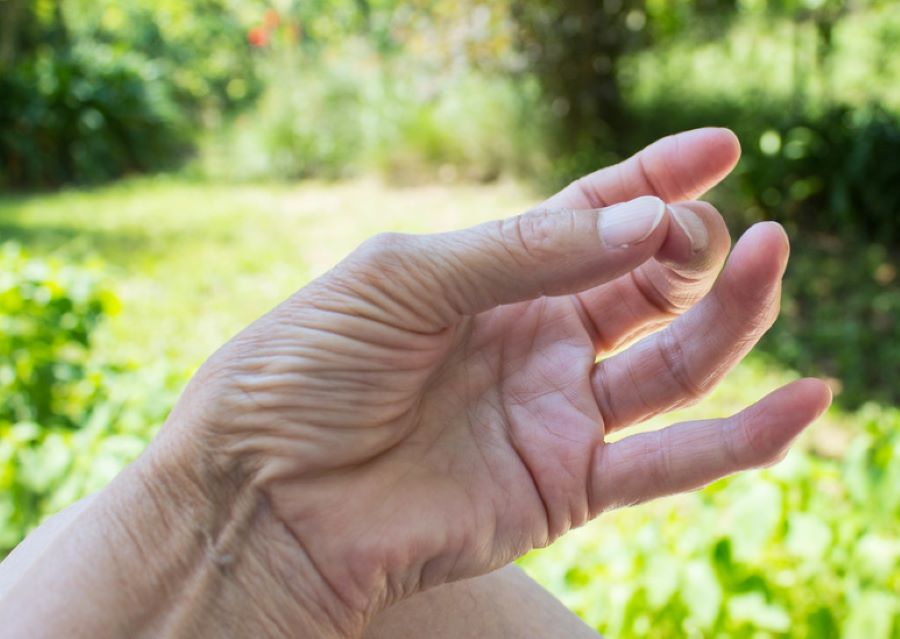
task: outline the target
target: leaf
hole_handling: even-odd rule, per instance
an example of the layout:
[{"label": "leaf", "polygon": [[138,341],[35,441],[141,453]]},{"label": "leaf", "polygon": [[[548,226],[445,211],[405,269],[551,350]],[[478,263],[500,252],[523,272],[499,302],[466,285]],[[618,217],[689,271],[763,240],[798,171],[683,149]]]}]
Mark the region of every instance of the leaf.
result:
[{"label": "leaf", "polygon": [[723,596],[721,587],[709,562],[695,559],[686,565],[680,596],[689,611],[689,617],[686,621],[686,625],[699,627],[701,629],[711,629],[716,620],[721,608]]},{"label": "leaf", "polygon": [[746,491],[738,495],[732,505],[731,510],[733,519],[731,533],[733,557],[738,561],[752,561],[762,553],[767,542],[771,539],[782,519],[782,495],[778,486],[758,476],[753,478]]},{"label": "leaf", "polygon": [[783,607],[768,603],[763,595],[757,591],[732,597],[728,602],[727,607],[729,617],[733,620],[748,625],[754,629],[778,632],[785,632],[790,629],[791,623],[790,617]]},{"label": "leaf", "polygon": [[669,555],[661,551],[659,551],[650,557],[646,569],[645,584],[648,603],[653,609],[661,609],[667,604],[678,588],[679,574],[679,562]]},{"label": "leaf", "polygon": [[823,556],[827,551],[832,541],[832,533],[830,527],[815,514],[798,512],[789,514],[788,532],[786,543],[788,550],[795,556],[811,561],[821,560]]},{"label": "leaf", "polygon": [[891,639],[891,634],[894,618],[898,611],[898,600],[896,595],[881,591],[875,591],[869,590],[862,593],[855,601],[851,602],[850,613],[843,626],[842,635],[843,639]]}]

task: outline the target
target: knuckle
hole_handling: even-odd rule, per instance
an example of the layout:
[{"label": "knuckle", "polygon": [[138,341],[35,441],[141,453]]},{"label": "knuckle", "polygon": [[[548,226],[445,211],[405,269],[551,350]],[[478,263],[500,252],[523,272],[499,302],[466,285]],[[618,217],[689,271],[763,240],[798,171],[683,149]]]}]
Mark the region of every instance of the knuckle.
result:
[{"label": "knuckle", "polygon": [[376,235],[368,239],[360,245],[354,253],[354,261],[361,265],[364,271],[374,266],[381,272],[402,272],[408,270],[413,261],[417,261],[418,249],[416,236],[393,232],[385,232]]},{"label": "knuckle", "polygon": [[688,370],[687,357],[680,340],[672,326],[661,333],[656,345],[666,370],[674,381],[683,397],[690,402],[701,399],[709,393],[714,383],[712,379],[697,381]]},{"label": "knuckle", "polygon": [[671,453],[662,430],[654,433],[648,433],[643,445],[642,454],[647,480],[654,494],[664,492],[670,484],[672,479],[671,460]]},{"label": "knuckle", "polygon": [[508,219],[502,223],[501,234],[508,246],[514,247],[512,252],[530,257],[542,257],[551,252],[558,243],[560,236],[560,231],[572,224],[573,212],[565,210],[553,211],[542,209],[536,209]]},{"label": "knuckle", "polygon": [[597,187],[597,180],[591,175],[587,175],[578,178],[571,182],[568,188],[574,189],[578,193],[593,207],[598,207],[606,205],[605,201]]},{"label": "knuckle", "polygon": [[404,252],[408,245],[410,240],[410,236],[401,233],[391,232],[383,232],[369,238],[359,247],[358,251],[368,258],[379,258],[396,256]]},{"label": "knuckle", "polygon": [[770,420],[771,416],[757,409],[752,411],[738,414],[736,427],[740,434],[741,448],[744,452],[743,465],[749,467],[759,467],[771,465],[778,462],[787,452],[787,448],[772,435],[770,429],[757,427],[759,423]]},{"label": "knuckle", "polygon": [[338,267],[332,270],[331,278],[340,282],[347,288],[356,292],[373,289],[383,290],[400,282],[406,282],[423,268],[423,260],[416,236],[392,232],[386,232],[373,236],[365,241]]},{"label": "knuckle", "polygon": [[[656,313],[665,318],[674,318],[681,314],[691,306],[695,297],[687,295],[679,296],[675,295],[677,287],[669,286],[662,288],[642,271],[638,269],[630,272],[629,276],[632,280],[635,288],[643,299]],[[681,288],[689,289],[689,286],[682,286]],[[693,281],[689,283],[690,287],[694,285]]]}]

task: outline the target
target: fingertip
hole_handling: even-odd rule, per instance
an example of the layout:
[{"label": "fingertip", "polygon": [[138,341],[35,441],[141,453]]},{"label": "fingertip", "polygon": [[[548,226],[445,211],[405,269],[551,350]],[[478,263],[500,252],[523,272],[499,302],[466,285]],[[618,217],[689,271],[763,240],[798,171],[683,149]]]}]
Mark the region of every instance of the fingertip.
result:
[{"label": "fingertip", "polygon": [[791,444],[799,434],[825,412],[831,401],[831,392],[825,383],[817,379],[808,378],[795,381],[774,391],[741,413],[733,423],[738,425],[743,424],[743,454],[747,457],[746,466],[764,466],[773,464],[783,458]]},{"label": "fingertip", "polygon": [[731,243],[730,235],[721,214],[709,203],[698,201],[687,201],[667,206],[669,215],[673,223],[669,225],[667,237],[656,256],[658,261],[680,272],[693,273],[719,269],[724,261]]},{"label": "fingertip", "polygon": [[779,243],[784,250],[788,250],[790,245],[790,239],[784,227],[778,222],[768,220],[760,222],[754,224],[750,229],[756,229],[754,232],[763,233],[768,237],[770,241]]},{"label": "fingertip", "polygon": [[826,383],[816,378],[804,378],[792,382],[772,392],[759,403],[768,406],[768,414],[775,415],[779,420],[789,425],[794,425],[798,431],[803,429],[823,414],[831,404],[832,398],[832,392]]},{"label": "fingertip", "polygon": [[755,288],[755,284],[769,283],[782,277],[787,265],[789,254],[789,243],[787,235],[780,224],[768,221],[754,224],[739,239],[729,260],[728,270],[739,283],[740,288]]},{"label": "fingertip", "polygon": [[803,406],[808,409],[808,422],[812,422],[819,417],[828,409],[832,402],[833,398],[833,394],[831,389],[825,381],[815,378],[804,378],[791,383],[787,388],[800,399]]},{"label": "fingertip", "polygon": [[717,127],[704,127],[683,132],[675,136],[683,150],[686,157],[696,157],[702,166],[702,171],[707,177],[707,189],[717,183],[733,169],[741,157],[741,147],[739,139],[731,129]]},{"label": "fingertip", "polygon": [[632,251],[640,249],[646,252],[648,245],[651,253],[646,253],[645,259],[654,253],[667,236],[668,222],[665,203],[659,197],[646,195],[629,201],[598,210],[597,226],[602,239],[607,248]]},{"label": "fingertip", "polygon": [[732,162],[732,166],[737,163],[741,155],[742,150],[739,138],[731,129],[723,127],[710,127],[709,130],[715,138],[715,144],[720,148],[720,152],[723,158],[728,158]]}]

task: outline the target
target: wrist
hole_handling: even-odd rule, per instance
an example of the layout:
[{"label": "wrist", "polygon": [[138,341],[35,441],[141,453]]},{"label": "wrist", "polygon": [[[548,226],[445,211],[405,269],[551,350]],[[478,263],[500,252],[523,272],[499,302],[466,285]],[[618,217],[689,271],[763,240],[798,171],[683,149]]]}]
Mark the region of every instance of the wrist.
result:
[{"label": "wrist", "polygon": [[234,484],[221,473],[227,466],[215,466],[198,453],[205,447],[190,442],[191,434],[170,421],[163,436],[71,520],[0,603],[0,624],[14,634],[41,636],[204,637],[236,636],[293,637],[301,627],[305,636],[333,638],[361,635],[362,627],[333,597],[310,559],[270,513],[267,500],[248,483]]},{"label": "wrist", "polygon": [[[214,442],[205,441],[210,434],[193,432],[173,416],[165,435],[158,438],[142,458],[129,469],[128,487],[112,487],[125,502],[147,503],[142,514],[149,522],[147,533],[129,538],[140,570],[151,564],[160,572],[156,580],[169,595],[145,634],[155,636],[294,636],[300,627],[311,637],[354,637],[362,634],[362,620],[351,614],[322,577],[314,560],[272,513],[266,495],[240,460],[218,452]],[[114,510],[128,513],[130,506],[126,503]],[[167,539],[167,546],[160,545],[159,539]]]}]

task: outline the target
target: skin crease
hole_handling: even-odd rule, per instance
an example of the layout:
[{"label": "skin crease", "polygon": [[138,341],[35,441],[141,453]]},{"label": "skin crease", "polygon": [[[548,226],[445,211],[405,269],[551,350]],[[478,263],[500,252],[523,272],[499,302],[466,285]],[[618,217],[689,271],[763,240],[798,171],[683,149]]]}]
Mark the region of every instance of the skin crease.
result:
[{"label": "skin crease", "polygon": [[[740,240],[717,279],[730,242],[722,217],[707,203],[685,202],[680,213],[665,208],[654,229],[639,241],[609,245],[604,206],[650,194],[670,203],[694,198],[729,173],[739,153],[733,133],[704,129],[661,140],[625,163],[579,180],[530,214],[457,232],[425,236],[384,235],[370,242],[229,342],[199,370],[153,445],[125,478],[114,483],[106,512],[132,507],[144,490],[178,530],[184,515],[167,510],[168,500],[188,501],[195,513],[211,513],[204,534],[206,548],[197,600],[216,600],[216,566],[232,565],[244,593],[260,580],[274,600],[299,602],[296,617],[319,625],[313,636],[359,636],[376,614],[427,589],[490,572],[531,549],[542,546],[607,509],[698,487],[731,472],[776,462],[792,439],[829,405],[828,387],[816,380],[797,381],[729,419],[688,423],[606,444],[604,434],[701,398],[737,363],[775,319],[789,244],[783,230],[772,222],[754,226]],[[158,615],[157,627],[175,634],[209,605]],[[282,626],[266,631],[274,637],[291,624],[291,612],[281,608]],[[629,212],[663,203],[646,199],[629,204]],[[595,365],[595,360],[641,337],[641,341]],[[198,571],[171,568],[172,582]],[[705,231],[704,249],[698,251],[698,226]],[[135,474],[133,494],[122,487]],[[38,583],[42,571],[31,569],[31,582]]]}]

